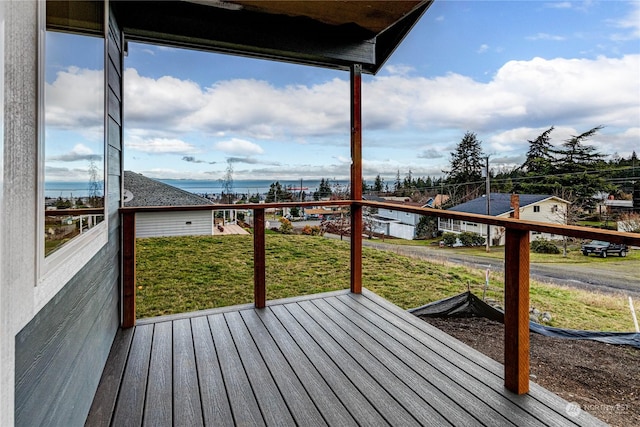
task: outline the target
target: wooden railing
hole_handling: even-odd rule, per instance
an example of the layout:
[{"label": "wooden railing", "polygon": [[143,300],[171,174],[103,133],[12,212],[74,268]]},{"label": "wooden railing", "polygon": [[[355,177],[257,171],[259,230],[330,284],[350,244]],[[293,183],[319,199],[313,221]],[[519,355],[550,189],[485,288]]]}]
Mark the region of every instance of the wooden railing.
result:
[{"label": "wooden railing", "polygon": [[[121,208],[123,237],[122,242],[123,278],[123,314],[122,327],[127,328],[135,325],[135,293],[136,289],[135,256],[135,213],[156,212],[242,209],[254,211],[254,303],[256,308],[266,307],[265,258],[265,210],[274,208],[324,206],[350,206],[353,212],[361,213],[363,207],[380,208],[431,216],[492,225],[505,228],[506,237],[505,250],[505,335],[504,339],[505,357],[505,387],[518,394],[528,393],[529,386],[529,234],[533,231],[584,239],[595,239],[640,246],[640,235],[631,233],[505,218],[426,208],[404,206],[380,202],[357,200],[341,200],[337,201],[230,205],[209,205],[170,207],[147,207]],[[357,233],[351,237],[351,291],[357,293],[361,291],[362,253],[362,233]],[[361,221],[354,225],[361,227]]]}]

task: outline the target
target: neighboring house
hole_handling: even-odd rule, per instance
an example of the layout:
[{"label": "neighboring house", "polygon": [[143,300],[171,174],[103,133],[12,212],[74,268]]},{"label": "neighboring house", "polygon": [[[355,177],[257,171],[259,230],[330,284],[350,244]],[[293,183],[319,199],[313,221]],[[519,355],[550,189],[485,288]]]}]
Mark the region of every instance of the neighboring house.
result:
[{"label": "neighboring house", "polygon": [[[152,212],[141,212],[136,214],[136,237],[176,236],[185,235],[214,235],[213,217],[214,211],[207,210],[202,211]],[[162,206],[178,206],[209,205],[214,204],[207,199],[175,187],[130,171],[124,171],[124,207]]]},{"label": "neighboring house", "polygon": [[[413,240],[416,236],[416,228],[422,215],[383,208],[379,208],[376,213],[365,214],[365,223],[368,223],[374,233],[409,240]],[[419,203],[411,202],[409,198],[401,197],[381,197],[373,195],[367,195],[363,197],[366,200],[390,203],[404,206],[427,207],[431,207]]]},{"label": "neighboring house", "polygon": [[[519,194],[518,217],[521,219],[558,224],[566,224],[567,210],[569,202],[555,196],[545,195]],[[474,232],[487,238],[487,225],[451,219],[438,218],[438,231],[455,233]],[[511,202],[512,194],[490,193],[490,215],[493,216],[506,218],[515,216]],[[448,209],[450,211],[478,214],[487,214],[486,196],[483,196]],[[501,227],[490,227],[491,238],[490,245],[504,245],[505,240],[504,231]],[[554,239],[562,237],[551,234],[532,232],[531,239],[539,238]]]},{"label": "neighboring house", "polygon": [[[634,200],[625,200],[607,199],[603,201],[603,206],[601,206],[600,213],[605,213],[608,215],[617,215],[626,213],[630,213],[634,211]],[[604,209],[601,208],[604,207]]]},{"label": "neighboring house", "polygon": [[424,205],[424,207],[435,208],[440,208],[450,200],[450,197],[447,195],[437,194],[436,196],[430,197]]}]

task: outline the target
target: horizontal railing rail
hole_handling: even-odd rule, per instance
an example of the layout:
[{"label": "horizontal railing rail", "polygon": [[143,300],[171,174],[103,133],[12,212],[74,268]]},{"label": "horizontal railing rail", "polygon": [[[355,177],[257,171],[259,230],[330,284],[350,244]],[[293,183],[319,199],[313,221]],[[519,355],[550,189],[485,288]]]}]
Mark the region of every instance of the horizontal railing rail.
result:
[{"label": "horizontal railing rail", "polygon": [[53,209],[45,210],[44,213],[45,216],[57,216],[72,215],[70,216],[79,215],[104,215],[105,211],[104,208],[76,208],[72,209]]},{"label": "horizontal railing rail", "polygon": [[[505,358],[505,386],[510,390],[519,394],[528,393],[529,385],[529,274],[530,264],[529,241],[530,232],[540,232],[584,239],[594,239],[626,244],[630,246],[640,246],[640,234],[560,224],[552,224],[512,218],[500,218],[491,216],[362,200],[333,200],[327,201],[289,202],[250,204],[220,204],[185,206],[124,207],[120,209],[122,221],[122,286],[123,304],[122,327],[135,326],[136,262],[135,255],[135,217],[136,213],[195,211],[252,210],[254,218],[254,304],[256,308],[266,307],[265,258],[265,210],[270,209],[279,209],[291,207],[335,207],[348,206],[358,212],[365,208],[378,208],[498,226],[505,229]],[[362,239],[352,238],[351,264],[351,290],[356,293],[360,292],[362,264],[361,249]]]}]

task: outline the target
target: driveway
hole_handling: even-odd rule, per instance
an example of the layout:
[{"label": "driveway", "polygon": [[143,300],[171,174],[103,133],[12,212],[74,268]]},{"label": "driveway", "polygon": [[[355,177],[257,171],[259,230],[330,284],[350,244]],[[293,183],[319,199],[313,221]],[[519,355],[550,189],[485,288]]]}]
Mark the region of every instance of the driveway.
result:
[{"label": "driveway", "polygon": [[[610,293],[621,293],[635,297],[640,297],[640,263],[626,259],[618,260],[612,258],[606,263],[555,264],[547,263],[531,263],[530,272],[530,277],[537,281],[562,285],[578,288]],[[483,270],[489,268],[492,272],[504,271],[504,260],[473,255],[455,253],[445,248],[440,248],[421,246],[408,246],[391,244],[363,239],[363,246],[427,260],[453,263]],[[324,236],[331,238],[339,238],[339,236],[327,235]]]}]

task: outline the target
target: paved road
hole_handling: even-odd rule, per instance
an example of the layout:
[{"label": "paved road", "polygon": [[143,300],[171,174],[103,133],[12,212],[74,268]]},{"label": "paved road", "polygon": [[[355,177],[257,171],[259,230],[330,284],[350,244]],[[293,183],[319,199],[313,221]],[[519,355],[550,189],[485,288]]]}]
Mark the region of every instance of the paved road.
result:
[{"label": "paved road", "polygon": [[[538,281],[557,284],[579,288],[611,293],[622,293],[633,296],[635,298],[640,297],[640,264],[637,269],[630,268],[623,271],[611,271],[598,269],[594,267],[588,267],[583,264],[544,264],[532,263],[530,271],[531,278]],[[489,268],[493,271],[504,271],[504,260],[477,256],[457,254],[444,249],[421,246],[404,246],[385,243],[378,241],[371,241],[364,239],[363,246],[389,251],[404,255],[411,256],[427,260],[434,260],[453,263],[481,269]],[[332,238],[339,238],[339,236],[325,235]]]}]

